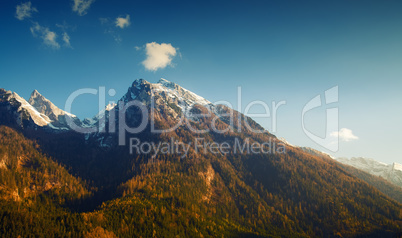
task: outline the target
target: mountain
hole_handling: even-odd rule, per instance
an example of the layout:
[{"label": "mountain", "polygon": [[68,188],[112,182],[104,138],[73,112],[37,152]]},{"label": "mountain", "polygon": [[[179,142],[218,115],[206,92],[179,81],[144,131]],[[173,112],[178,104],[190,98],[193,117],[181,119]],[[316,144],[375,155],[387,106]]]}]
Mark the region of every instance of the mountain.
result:
[{"label": "mountain", "polygon": [[[165,79],[161,79],[156,83],[150,83],[145,80],[141,79],[133,82],[132,86],[129,88],[127,92],[118,102],[126,103],[135,100],[142,102],[148,107],[153,107],[157,113],[161,113],[169,120],[173,119],[175,121],[182,115],[189,119],[196,119],[193,114],[195,113],[191,110],[195,105],[206,107],[210,110],[216,108],[212,103],[200,96],[172,82],[170,82]],[[106,109],[91,119],[94,125],[101,119],[107,116],[111,110],[118,110],[118,104],[107,105]]]},{"label": "mountain", "polygon": [[40,237],[47,233],[47,235],[52,237],[63,236],[63,230],[67,226],[77,224],[74,220],[77,216],[65,210],[65,206],[74,207],[79,206],[85,199],[93,195],[88,186],[84,181],[70,174],[67,169],[56,162],[51,158],[42,153],[38,144],[26,138],[20,133],[11,128],[4,126],[0,126],[0,210],[1,224],[0,233],[2,237],[16,237],[21,236],[25,237],[29,236]]},{"label": "mountain", "polygon": [[354,158],[347,159],[349,158],[337,158],[336,160],[344,164],[349,165],[358,169],[365,171],[370,174],[381,177],[398,186],[402,188],[402,164],[394,163],[391,165],[376,161],[374,159],[358,157]]},{"label": "mountain", "polygon": [[15,127],[24,128],[26,127],[31,128],[36,128],[43,127],[52,130],[69,130],[70,128],[67,124],[66,117],[70,117],[78,125],[82,124],[80,120],[76,116],[66,112],[58,108],[54,104],[44,97],[36,90],[33,91],[28,102],[17,94],[17,93],[0,89],[0,111],[2,115],[0,118],[0,123],[4,125],[11,125]]},{"label": "mountain", "polygon": [[[225,130],[227,129],[241,131],[246,134],[254,130],[259,130],[268,133],[258,124],[250,118],[231,109],[223,105],[214,105],[210,102],[202,97],[172,82],[162,79],[155,83],[151,83],[143,79],[135,80],[124,96],[118,101],[116,105],[108,105],[107,108],[91,119],[86,119],[85,123],[90,127],[94,127],[98,128],[98,132],[88,136],[96,139],[101,147],[107,147],[116,146],[115,134],[111,133],[103,133],[110,131],[108,126],[112,125],[118,129],[121,117],[119,113],[119,104],[126,104],[134,101],[142,103],[148,112],[147,118],[143,118],[143,114],[138,107],[130,107],[125,110],[125,122],[129,128],[135,128],[140,125],[142,119],[147,120],[147,129],[142,132],[151,134],[151,130],[168,130],[172,128],[189,127],[194,131],[212,130],[211,123],[220,130]],[[109,115],[114,115],[111,119]]]},{"label": "mountain", "polygon": [[67,121],[66,117],[69,117],[73,119],[76,124],[81,125],[81,121],[74,115],[66,112],[60,109],[56,106],[50,101],[43,96],[36,90],[34,90],[31,95],[29,101],[28,101],[31,106],[36,109],[36,111],[43,115],[47,116],[48,117],[50,121],[47,125],[51,127],[53,129],[69,130],[70,129],[67,123]]},{"label": "mountain", "polygon": [[7,124],[19,127],[31,126],[45,126],[49,124],[51,120],[45,115],[40,113],[33,107],[24,99],[14,92],[3,90],[5,89],[0,89],[0,113],[1,111],[0,121],[3,125]]},{"label": "mountain", "polygon": [[[152,96],[156,97],[155,103],[161,106],[161,103],[156,101],[159,99],[162,99],[164,103],[171,104],[175,104],[179,109],[180,107],[182,113],[187,116],[191,116],[190,109],[195,105],[199,105],[207,107],[213,107],[212,103],[200,96],[174,83],[162,78],[156,84],[150,83],[143,79],[135,81],[128,91],[121,100],[128,101],[136,99],[147,103],[151,102],[149,97],[152,90]],[[148,92],[145,95],[144,92]]]},{"label": "mountain", "polygon": [[[209,101],[174,83],[164,80],[154,84],[144,80],[135,80],[117,104],[108,107],[86,123],[86,129],[98,129],[91,132],[79,133],[73,130],[51,130],[46,126],[40,126],[28,117],[33,126],[13,127],[28,140],[36,142],[40,151],[64,167],[76,178],[83,178],[94,193],[77,203],[61,205],[53,200],[51,195],[43,194],[50,202],[37,204],[42,210],[31,210],[28,203],[15,202],[12,210],[2,204],[0,217],[7,217],[7,224],[0,228],[0,233],[10,236],[29,236],[40,230],[51,236],[66,236],[83,237],[87,236],[136,237],[304,237],[394,237],[400,235],[402,224],[402,204],[389,197],[350,172],[325,154],[315,154],[311,151],[284,143],[248,117],[224,105],[213,105]],[[3,125],[16,125],[17,118],[12,107],[12,100],[2,100],[0,106]],[[37,105],[35,111],[49,118],[52,114]],[[29,223],[30,217],[40,217],[37,224]],[[47,220],[53,221],[47,226],[43,226]],[[21,231],[11,227],[24,227]],[[48,212],[40,213],[47,208]],[[16,104],[17,109],[22,105]]]}]

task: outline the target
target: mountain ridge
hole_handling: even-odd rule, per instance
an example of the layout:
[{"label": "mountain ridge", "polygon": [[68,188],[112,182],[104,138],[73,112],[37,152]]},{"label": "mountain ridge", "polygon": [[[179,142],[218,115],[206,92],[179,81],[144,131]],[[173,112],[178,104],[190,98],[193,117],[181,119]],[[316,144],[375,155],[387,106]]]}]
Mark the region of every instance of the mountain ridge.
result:
[{"label": "mountain ridge", "polygon": [[70,117],[77,124],[81,125],[82,123],[76,116],[61,109],[54,105],[51,101],[46,98],[35,89],[32,93],[28,101],[29,104],[33,107],[40,113],[47,116],[51,120],[48,124],[52,129],[61,130],[69,130],[69,128],[66,117]]},{"label": "mountain ridge", "polygon": [[[27,121],[27,126],[34,128],[43,127],[53,130],[69,130],[68,123],[67,125],[66,117],[70,117],[77,124],[82,125],[81,121],[74,115],[66,112],[60,109],[42,95],[36,90],[33,91],[30,97],[29,101],[27,101],[16,93],[17,92],[8,91],[4,89],[0,89],[0,99],[2,103],[6,108],[5,110],[11,110],[13,111],[14,122],[15,120],[17,126],[23,127],[24,121]],[[13,120],[9,118],[8,120]]]}]

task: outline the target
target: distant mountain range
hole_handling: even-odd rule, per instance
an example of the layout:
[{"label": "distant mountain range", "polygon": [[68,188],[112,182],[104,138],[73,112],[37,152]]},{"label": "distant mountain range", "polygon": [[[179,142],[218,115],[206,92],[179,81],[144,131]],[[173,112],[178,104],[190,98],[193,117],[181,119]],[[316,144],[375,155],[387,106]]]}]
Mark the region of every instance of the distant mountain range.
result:
[{"label": "distant mountain range", "polygon": [[[393,184],[402,188],[402,164],[397,163],[395,162],[391,165],[380,162],[373,159],[360,157],[355,158],[355,157],[350,158],[350,159],[342,157],[336,158],[324,152],[316,150],[312,148],[308,147],[302,147],[296,146],[304,151],[314,155],[333,159],[345,165],[348,165],[360,170],[368,173],[372,175],[380,177],[388,181]],[[294,146],[287,141],[283,138],[280,138],[281,141],[290,146]]]},{"label": "distant mountain range", "polygon": [[349,165],[373,175],[381,177],[398,186],[402,188],[402,164],[394,163],[391,165],[376,161],[374,159],[358,157],[359,158],[336,158],[336,160],[344,164]]},{"label": "distant mountain range", "polygon": [[[0,89],[0,196],[0,234],[5,237],[39,237],[45,235],[51,237],[247,237],[399,237],[402,229],[402,200],[400,188],[382,179],[333,160],[328,154],[309,148],[294,146],[268,132],[252,119],[224,105],[216,105],[175,83],[162,79],[157,84],[141,79],[133,82],[124,96],[115,104],[111,104],[92,118],[82,120],[60,109],[35,90],[28,102],[13,92]],[[71,122],[84,130],[80,133],[70,127]],[[397,164],[392,171],[399,171]],[[140,131],[133,130],[144,126]]]},{"label": "distant mountain range", "polygon": [[[372,159],[358,158],[353,158],[349,159],[345,158],[336,158],[324,152],[308,147],[303,147],[295,146],[306,152],[313,155],[328,159],[332,159],[340,163],[339,165],[354,176],[363,180],[376,188],[388,196],[402,203],[402,187],[400,182],[402,177],[401,176],[402,173],[400,164],[394,162],[393,165],[388,165],[384,163],[378,162]],[[293,146],[283,138],[279,139],[288,145]]]}]

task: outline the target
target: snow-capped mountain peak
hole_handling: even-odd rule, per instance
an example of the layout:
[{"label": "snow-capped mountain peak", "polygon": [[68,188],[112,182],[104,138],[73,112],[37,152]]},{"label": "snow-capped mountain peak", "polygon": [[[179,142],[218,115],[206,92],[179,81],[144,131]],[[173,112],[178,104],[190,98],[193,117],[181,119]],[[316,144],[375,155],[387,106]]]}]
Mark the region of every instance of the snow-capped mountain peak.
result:
[{"label": "snow-capped mountain peak", "polygon": [[151,83],[143,79],[139,79],[135,80],[130,88],[129,88],[127,93],[119,100],[126,102],[133,100],[138,100],[142,102],[147,105],[152,106],[151,103],[154,103],[154,108],[158,105],[164,107],[163,105],[169,105],[174,112],[171,112],[177,117],[178,109],[186,118],[193,119],[192,115],[190,110],[192,109],[194,105],[200,105],[210,110],[214,109],[214,105],[209,101],[202,97],[184,88],[179,85],[162,78],[156,83]]},{"label": "snow-capped mountain peak", "polygon": [[176,97],[186,102],[190,105],[198,104],[203,106],[207,105],[212,104],[211,102],[200,96],[176,84],[165,79],[161,78],[156,85],[155,83],[154,86],[154,90],[159,91],[159,90],[163,90],[170,94],[169,96],[172,97]]},{"label": "snow-capped mountain peak", "polygon": [[53,121],[57,121],[59,116],[62,116],[67,115],[71,117],[76,117],[76,116],[65,111],[60,109],[56,106],[49,100],[42,95],[36,90],[35,89],[32,93],[30,98],[28,102],[39,112],[46,115]]},{"label": "snow-capped mountain peak", "polygon": [[[10,100],[14,99],[20,103],[21,104],[19,109],[17,110],[20,111],[24,109],[28,112],[32,119],[35,123],[36,124],[40,126],[44,126],[48,125],[51,121],[51,119],[47,116],[44,114],[39,112],[23,98],[18,95],[17,93],[13,92],[12,92],[8,100]],[[12,91],[8,91],[6,92],[10,92]]]},{"label": "snow-capped mountain peak", "polygon": [[[39,112],[23,98],[18,95],[17,93],[3,89],[0,89],[0,112],[3,116],[1,120],[7,123],[14,124],[21,127],[28,126],[33,126],[37,125],[42,127],[48,125],[51,120],[45,115]],[[32,122],[34,125],[30,124]]]},{"label": "snow-capped mountain peak", "polygon": [[62,110],[56,106],[49,100],[42,95],[36,90],[35,89],[32,93],[28,103],[40,113],[48,117],[50,120],[48,124],[52,129],[56,129],[69,130],[69,125],[68,127],[66,117],[74,118],[73,119],[77,125],[81,124],[81,121],[74,115],[63,110]]}]

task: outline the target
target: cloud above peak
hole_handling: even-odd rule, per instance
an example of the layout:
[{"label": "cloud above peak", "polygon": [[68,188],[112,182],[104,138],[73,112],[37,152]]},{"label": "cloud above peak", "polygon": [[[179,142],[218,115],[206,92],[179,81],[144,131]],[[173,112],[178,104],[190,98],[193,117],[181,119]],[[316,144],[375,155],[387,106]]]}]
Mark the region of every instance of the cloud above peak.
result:
[{"label": "cloud above peak", "polygon": [[175,57],[177,53],[177,49],[172,46],[171,44],[163,43],[159,44],[155,42],[150,42],[152,43],[147,43],[145,46],[146,55],[147,57],[142,63],[147,70],[154,71],[165,68],[169,65],[172,65],[172,61],[174,57]]},{"label": "cloud above peak", "polygon": [[359,139],[358,137],[353,134],[352,130],[351,130],[347,128],[343,128],[338,131],[333,132],[329,135],[332,137],[337,137],[343,141],[348,142],[350,141]]},{"label": "cloud above peak", "polygon": [[21,3],[21,4],[16,6],[16,13],[15,17],[20,20],[22,21],[23,20],[26,18],[30,18],[34,12],[38,12],[38,11],[34,6],[33,8],[31,2],[27,2],[25,3]]},{"label": "cloud above peak", "polygon": [[73,6],[72,10],[78,14],[79,16],[83,16],[87,14],[87,12],[91,5],[95,0],[73,0]]},{"label": "cloud above peak", "polygon": [[130,15],[127,14],[125,18],[121,17],[116,18],[116,27],[120,27],[122,29],[126,27],[130,26],[131,22],[130,24]]}]

